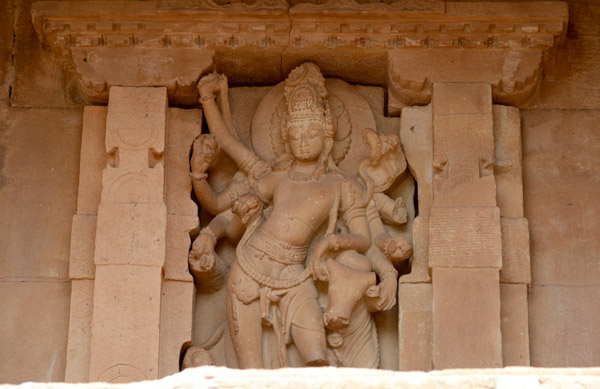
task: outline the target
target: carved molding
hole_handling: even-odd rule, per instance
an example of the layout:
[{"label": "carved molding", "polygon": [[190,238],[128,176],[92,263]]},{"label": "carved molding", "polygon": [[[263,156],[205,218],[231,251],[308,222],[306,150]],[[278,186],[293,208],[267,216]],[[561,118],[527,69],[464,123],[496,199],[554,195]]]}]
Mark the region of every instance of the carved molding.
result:
[{"label": "carved molding", "polygon": [[445,48],[549,48],[564,37],[568,13],[564,2],[522,3],[460,3],[437,1],[382,3],[357,4],[352,0],[330,0],[323,4],[299,4],[289,8],[283,1],[258,1],[251,5],[240,3],[220,5],[209,0],[196,1],[162,0],[154,1],[81,2],[70,4],[58,1],[38,2],[32,6],[33,21],[42,40],[52,50],[63,50],[69,47],[140,47],[233,48],[251,45],[256,47],[321,45],[329,48],[344,47],[379,47],[389,49],[408,47]]},{"label": "carved molding", "polygon": [[287,4],[258,1],[253,5],[242,3],[221,6],[209,0],[189,2],[182,1],[162,0],[164,1],[109,1],[66,3],[61,1],[39,2],[32,5],[32,17],[37,32],[45,46],[55,52],[63,53],[73,47],[96,47],[119,48],[126,47],[159,48],[234,48],[244,46],[268,47],[272,45],[287,45],[290,23]]},{"label": "carved molding", "polygon": [[290,9],[292,24],[290,40],[294,46],[321,45],[331,48],[348,47],[381,48],[389,49],[406,48],[548,48],[563,39],[568,15],[565,3],[551,2],[537,3],[462,3],[435,1],[408,2],[404,1],[390,4],[378,3],[357,4],[352,0],[331,0],[323,4],[299,4]]},{"label": "carved molding", "polygon": [[[236,2],[222,5],[212,0],[156,0],[152,1],[79,2],[47,1],[34,3],[31,10],[35,28],[44,46],[65,62],[65,66],[79,78],[85,96],[94,101],[106,101],[108,87],[115,85],[167,86],[171,102],[186,104],[196,103],[195,79],[214,68],[228,74],[234,84],[273,84],[282,80],[282,75],[306,60],[315,62],[327,77],[343,78],[350,82],[387,85],[397,101],[390,108],[393,113],[408,103],[426,103],[430,98],[425,79],[436,80],[426,74],[422,80],[407,80],[393,72],[394,60],[388,60],[389,53],[420,51],[454,51],[458,55],[491,52],[510,57],[514,51],[544,53],[541,62],[531,71],[531,59],[515,71],[518,79],[510,80],[510,68],[498,77],[505,80],[501,86],[494,78],[494,94],[503,102],[518,104],[534,90],[547,53],[564,40],[568,18],[566,2],[480,3],[430,0],[359,4],[353,0],[329,0],[322,4],[301,3],[291,7],[283,0],[259,0],[252,3]],[[155,74],[139,76],[147,66],[146,57],[168,59],[157,65]],[[107,62],[126,70],[121,72],[101,70]],[[446,73],[444,67],[452,64],[436,64],[438,73]],[[503,98],[504,95],[518,95],[517,99]],[[525,53],[523,57],[529,58],[540,54]]]}]

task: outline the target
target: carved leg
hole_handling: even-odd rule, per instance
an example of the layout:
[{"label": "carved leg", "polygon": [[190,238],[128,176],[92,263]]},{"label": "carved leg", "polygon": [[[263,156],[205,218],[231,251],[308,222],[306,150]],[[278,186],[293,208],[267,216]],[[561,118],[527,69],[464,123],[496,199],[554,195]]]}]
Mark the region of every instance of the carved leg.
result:
[{"label": "carved leg", "polygon": [[258,297],[258,285],[247,277],[241,270],[235,261],[231,268],[227,285],[227,308],[229,329],[236,354],[238,362],[240,368],[264,368],[262,356],[262,329],[260,307]]},{"label": "carved leg", "polygon": [[292,321],[291,330],[292,337],[302,359],[306,366],[327,366],[328,364],[326,349],[326,338],[322,320],[322,312],[317,300],[312,298],[304,301],[297,310]]}]

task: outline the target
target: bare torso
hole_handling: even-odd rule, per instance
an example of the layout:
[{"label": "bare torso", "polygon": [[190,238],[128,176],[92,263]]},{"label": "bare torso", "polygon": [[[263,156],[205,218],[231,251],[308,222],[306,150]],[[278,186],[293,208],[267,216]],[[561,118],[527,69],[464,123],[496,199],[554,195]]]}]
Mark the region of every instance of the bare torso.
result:
[{"label": "bare torso", "polygon": [[[336,189],[336,177],[332,174],[325,174],[319,180],[307,182],[295,182],[290,180],[285,172],[276,172],[274,179],[272,198],[274,209],[258,230],[267,234],[283,245],[307,248],[310,244],[321,225],[329,220],[330,212],[335,203]],[[266,275],[276,278],[290,278],[304,270],[304,265],[285,265],[272,260],[257,259],[254,263]]]}]

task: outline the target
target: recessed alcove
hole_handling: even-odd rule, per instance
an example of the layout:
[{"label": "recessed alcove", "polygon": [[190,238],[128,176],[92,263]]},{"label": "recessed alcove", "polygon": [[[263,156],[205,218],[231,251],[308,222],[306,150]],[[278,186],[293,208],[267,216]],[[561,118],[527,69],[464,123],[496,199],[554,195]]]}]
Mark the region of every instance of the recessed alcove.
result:
[{"label": "recessed alcove", "polygon": [[[83,353],[91,359],[90,367],[67,355],[67,371],[84,380],[93,380],[127,362],[148,375],[133,378],[155,378],[177,370],[182,346],[207,343],[222,324],[201,328],[204,317],[212,313],[211,305],[223,306],[219,296],[196,295],[196,318],[192,323],[193,280],[188,271],[189,232],[199,227],[197,210],[190,198],[189,146],[201,130],[196,82],[212,70],[228,75],[233,121],[241,139],[256,148],[253,137],[261,130],[253,125],[259,104],[297,66],[308,61],[316,64],[331,85],[352,90],[365,101],[350,108],[351,100],[343,100],[354,120],[350,153],[355,166],[369,154],[360,150],[362,123],[372,110],[371,126],[383,134],[398,134],[408,163],[408,171],[387,193],[393,200],[402,197],[407,210],[407,224],[394,232],[413,242],[412,272],[399,278],[398,308],[377,317],[382,346],[381,367],[404,370],[458,367],[496,367],[508,364],[528,364],[527,321],[501,329],[500,303],[503,317],[522,317],[528,306],[521,304],[530,282],[527,221],[523,213],[522,174],[519,107],[527,103],[539,90],[543,68],[564,40],[568,15],[565,3],[500,3],[488,4],[435,1],[359,4],[347,0],[289,6],[282,2],[235,3],[220,5],[212,2],[152,1],[147,2],[87,3],[39,2],[32,7],[33,20],[43,44],[59,58],[78,85],[80,95],[91,104],[108,103],[108,107],[87,106],[84,115],[84,147],[93,137],[96,149],[105,143],[104,132],[141,131],[150,126],[159,136],[143,154],[153,156],[149,190],[154,192],[150,224],[164,246],[164,257],[151,257],[151,265],[160,269],[144,287],[163,292],[152,313],[135,311],[131,323],[148,323],[161,329],[151,353],[97,352],[114,337],[131,333],[110,320],[110,310],[94,310],[92,318],[75,318],[70,327],[93,325]],[[114,227],[136,237],[138,223],[110,225],[120,215],[116,208],[105,215],[110,197],[101,198],[95,239],[96,247],[82,262],[96,271],[85,275],[95,283],[93,302],[101,302],[110,291],[110,275],[102,272],[124,261],[104,240]],[[138,149],[118,154],[123,164],[93,171],[98,193],[138,166]],[[138,244],[132,258],[143,262],[146,247]],[[415,176],[418,186],[418,212],[414,211]],[[72,244],[75,250],[86,238],[78,235]],[[263,119],[265,129],[272,123],[272,113]],[[258,138],[273,146],[266,132]],[[218,364],[226,359],[225,351],[219,351]],[[82,153],[82,176],[88,173]],[[465,326],[474,336],[455,330]],[[223,256],[231,255],[232,249],[222,248]],[[107,146],[119,141],[107,136]],[[488,306],[483,313],[472,307]],[[126,261],[127,266],[138,266],[138,262]]]}]

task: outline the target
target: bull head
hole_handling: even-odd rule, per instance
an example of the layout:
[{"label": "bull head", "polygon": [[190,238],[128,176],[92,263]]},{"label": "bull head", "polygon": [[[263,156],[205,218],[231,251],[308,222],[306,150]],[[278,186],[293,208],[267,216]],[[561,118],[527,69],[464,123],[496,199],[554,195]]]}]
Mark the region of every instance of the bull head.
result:
[{"label": "bull head", "polygon": [[374,272],[355,269],[337,262],[338,261],[329,258],[326,262],[326,267],[329,274],[329,286],[328,290],[329,300],[328,306],[323,316],[323,320],[326,327],[331,330],[336,330],[348,326],[351,314],[356,304],[366,295],[373,297],[377,294],[376,280],[376,276]]}]

